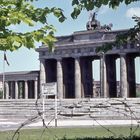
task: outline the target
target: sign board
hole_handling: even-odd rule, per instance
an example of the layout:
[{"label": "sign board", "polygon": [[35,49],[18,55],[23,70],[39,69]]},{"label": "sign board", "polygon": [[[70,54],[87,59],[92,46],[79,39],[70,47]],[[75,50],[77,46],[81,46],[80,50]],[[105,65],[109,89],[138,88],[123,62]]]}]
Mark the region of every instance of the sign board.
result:
[{"label": "sign board", "polygon": [[53,83],[43,83],[41,86],[43,96],[42,100],[43,99],[42,103],[43,101],[42,105],[44,106],[42,107],[43,113],[43,117],[42,115],[44,121],[45,119],[45,100],[46,96],[53,95],[55,95],[55,127],[57,127],[57,83],[55,82],[51,82]]},{"label": "sign board", "polygon": [[51,95],[56,95],[57,91],[57,83],[55,82],[51,82],[53,83],[43,83],[42,86],[42,93],[48,96]]}]

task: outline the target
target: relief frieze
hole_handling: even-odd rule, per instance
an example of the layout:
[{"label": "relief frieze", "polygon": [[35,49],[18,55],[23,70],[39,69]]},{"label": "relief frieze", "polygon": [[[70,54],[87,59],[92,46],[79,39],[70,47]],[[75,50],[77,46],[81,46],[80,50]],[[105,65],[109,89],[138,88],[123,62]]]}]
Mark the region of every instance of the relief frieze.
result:
[{"label": "relief frieze", "polygon": [[88,55],[89,54],[95,54],[95,47],[87,47],[83,48],[78,48],[64,49],[63,50],[57,49],[53,52],[51,52],[45,51],[45,56],[43,52],[42,52],[40,57],[47,58],[54,58],[59,56],[62,57],[68,57],[79,56],[83,56],[84,54]]}]

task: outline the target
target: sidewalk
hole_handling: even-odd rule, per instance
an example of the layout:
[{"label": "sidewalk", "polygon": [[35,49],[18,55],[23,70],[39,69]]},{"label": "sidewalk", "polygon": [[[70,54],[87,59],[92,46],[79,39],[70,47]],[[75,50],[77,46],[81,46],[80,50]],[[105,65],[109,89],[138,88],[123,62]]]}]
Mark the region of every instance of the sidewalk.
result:
[{"label": "sidewalk", "polygon": [[[57,120],[57,127],[87,127],[102,126],[100,125],[105,126],[109,126],[113,125],[111,126],[122,125],[132,125],[130,124],[136,125],[140,124],[140,121],[138,122],[134,120],[96,120],[98,121],[92,120]],[[0,120],[0,131],[7,130],[11,130],[16,129],[23,123],[24,123],[24,121],[22,122],[18,122],[6,120]],[[40,121],[31,123],[25,126],[27,128],[32,128],[43,127],[43,123],[40,119]],[[51,127],[55,127],[55,121],[53,120],[52,122],[46,121],[45,120],[45,124],[49,127],[49,126]]]}]

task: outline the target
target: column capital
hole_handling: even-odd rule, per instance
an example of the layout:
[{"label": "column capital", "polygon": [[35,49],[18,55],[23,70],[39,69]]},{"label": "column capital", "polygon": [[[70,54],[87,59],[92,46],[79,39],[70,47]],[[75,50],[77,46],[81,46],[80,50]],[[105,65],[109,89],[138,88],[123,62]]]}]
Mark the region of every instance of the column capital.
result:
[{"label": "column capital", "polygon": [[75,56],[73,57],[74,59],[79,61],[80,60],[80,56]]},{"label": "column capital", "polygon": [[10,81],[5,81],[3,82],[8,83]]},{"label": "column capital", "polygon": [[39,59],[41,63],[44,63],[46,59],[42,58]]},{"label": "column capital", "polygon": [[105,56],[106,55],[105,52],[101,51],[103,52],[98,52],[97,55],[101,57]]},{"label": "column capital", "polygon": [[125,52],[120,52],[119,54],[120,56],[124,56],[125,58],[126,54]]},{"label": "column capital", "polygon": [[62,61],[62,57],[57,57],[56,60],[58,61]]},{"label": "column capital", "polygon": [[38,80],[37,76],[34,80],[34,81],[38,81]]}]

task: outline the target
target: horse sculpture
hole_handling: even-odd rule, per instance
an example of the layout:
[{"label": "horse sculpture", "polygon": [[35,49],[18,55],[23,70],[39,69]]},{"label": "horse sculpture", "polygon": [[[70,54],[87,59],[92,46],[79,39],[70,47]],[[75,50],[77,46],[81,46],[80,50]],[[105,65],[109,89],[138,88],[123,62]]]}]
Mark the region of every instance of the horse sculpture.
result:
[{"label": "horse sculpture", "polygon": [[99,29],[107,31],[111,30],[112,26],[113,26],[112,23],[108,25],[104,24],[106,25],[101,26],[100,23],[96,18],[97,12],[93,12],[95,13],[90,13],[89,20],[86,25],[87,30],[101,30]]}]

